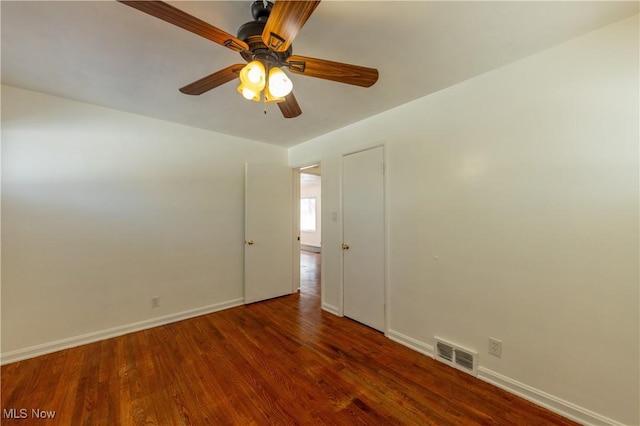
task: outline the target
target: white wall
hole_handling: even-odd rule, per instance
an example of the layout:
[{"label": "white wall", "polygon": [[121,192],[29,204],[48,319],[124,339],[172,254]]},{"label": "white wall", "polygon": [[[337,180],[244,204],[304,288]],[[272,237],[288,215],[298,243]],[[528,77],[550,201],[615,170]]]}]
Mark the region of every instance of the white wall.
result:
[{"label": "white wall", "polygon": [[[480,352],[481,376],[586,422],[600,423],[614,420],[627,424],[640,424],[639,258],[638,241],[639,105],[638,20],[636,16],[523,60],[290,149],[289,160],[293,166],[321,159],[323,168],[323,218],[340,209],[341,154],[384,142],[387,158],[387,226],[389,336],[430,354],[434,334]],[[336,311],[341,305],[341,221],[323,221],[323,307]],[[489,335],[504,341],[502,359],[487,355]]]},{"label": "white wall", "polygon": [[[195,314],[243,303],[244,161],[287,165],[287,149],[13,88],[2,86],[2,359],[27,355],[128,330],[135,326],[143,327],[185,314]],[[150,298],[160,296],[161,306],[152,310]]]},{"label": "white wall", "polygon": [[300,198],[316,198],[316,216],[317,222],[316,227],[316,231],[300,231],[301,243],[303,245],[317,247],[321,247],[321,211],[322,207],[321,198],[321,177],[314,175],[306,175],[308,176],[312,176],[316,179],[305,182],[301,182],[300,189]]}]

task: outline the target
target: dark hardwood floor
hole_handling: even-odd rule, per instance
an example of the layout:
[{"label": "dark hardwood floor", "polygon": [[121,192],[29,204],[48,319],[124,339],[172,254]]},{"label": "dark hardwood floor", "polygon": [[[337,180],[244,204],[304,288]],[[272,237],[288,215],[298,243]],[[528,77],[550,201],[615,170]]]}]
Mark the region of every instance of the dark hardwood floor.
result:
[{"label": "dark hardwood floor", "polygon": [[[391,341],[378,332],[350,320],[322,312],[319,299],[317,254],[303,252],[301,293],[250,305],[239,307],[3,366],[1,370],[3,424],[94,425],[259,425],[267,424],[364,425],[410,424],[423,425],[569,425],[574,423]],[[41,420],[32,416],[32,409],[55,411],[55,419]],[[6,418],[12,408],[18,416],[26,409],[28,418],[23,420]]]}]

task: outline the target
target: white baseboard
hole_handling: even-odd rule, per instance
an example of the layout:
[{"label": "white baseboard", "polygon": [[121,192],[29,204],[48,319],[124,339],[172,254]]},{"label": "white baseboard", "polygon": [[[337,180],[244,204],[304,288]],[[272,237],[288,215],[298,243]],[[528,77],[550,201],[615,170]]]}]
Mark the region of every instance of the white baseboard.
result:
[{"label": "white baseboard", "polygon": [[584,425],[600,425],[623,426],[623,424],[570,402],[527,385],[483,367],[479,367],[477,377],[482,380],[545,408]]},{"label": "white baseboard", "polygon": [[322,303],[321,309],[328,312],[333,314],[337,316],[343,316],[340,314],[340,310],[339,308],[332,305],[326,303]]},{"label": "white baseboard", "polygon": [[410,348],[416,351],[432,358],[434,357],[434,347],[418,340],[393,330],[387,330],[386,336],[390,339],[394,341]]},{"label": "white baseboard", "polygon": [[194,309],[180,312],[125,325],[72,337],[29,347],[5,353],[0,354],[0,365],[11,363],[90,343],[127,334],[207,314],[242,305],[244,304],[244,298],[239,298]]},{"label": "white baseboard", "polygon": [[[479,365],[477,377],[484,381],[547,409],[579,423],[590,426],[600,425],[623,426],[623,424],[570,402],[562,399],[500,374],[483,367]],[[390,339],[430,357],[434,356],[434,347],[418,340],[393,330],[389,330],[385,335]]]}]

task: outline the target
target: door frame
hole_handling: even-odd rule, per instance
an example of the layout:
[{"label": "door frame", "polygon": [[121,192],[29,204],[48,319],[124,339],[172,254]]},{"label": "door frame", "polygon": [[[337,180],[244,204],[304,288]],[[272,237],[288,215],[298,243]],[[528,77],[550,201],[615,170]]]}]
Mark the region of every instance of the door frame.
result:
[{"label": "door frame", "polygon": [[[383,279],[384,315],[384,328],[383,332],[386,336],[390,329],[389,318],[390,318],[389,311],[390,306],[389,299],[390,295],[389,284],[389,246],[388,248],[389,234],[387,204],[388,182],[387,178],[388,172],[388,151],[386,142],[379,142],[369,145],[365,145],[357,149],[342,152],[340,158],[340,196],[341,236],[342,242],[344,242],[344,193],[343,189],[344,181],[344,156],[351,155],[381,147],[383,150],[383,236],[383,257],[384,268]],[[341,272],[341,280],[339,286],[340,300],[339,315],[344,318],[344,258],[342,255],[340,264]]]},{"label": "door frame", "polygon": [[293,240],[292,263],[292,294],[300,290],[300,248],[301,244],[300,237],[300,187],[300,168],[293,168],[293,219],[292,223],[294,236]]},{"label": "door frame", "polygon": [[[294,234],[299,237],[294,239],[294,243],[297,243],[294,252],[293,266],[294,268],[294,279],[293,284],[296,291],[300,286],[300,224],[300,200],[301,196],[300,187],[300,174],[302,169],[315,166],[319,166],[321,171],[320,175],[322,180],[322,161],[318,160],[304,163],[293,167],[294,173],[294,218],[293,222],[294,230]],[[324,267],[325,262],[321,261],[320,276],[320,284],[321,306],[324,306],[324,278],[325,274]],[[321,207],[320,222],[321,226],[320,239],[324,241],[323,235],[325,227],[325,215]],[[321,192],[320,199],[324,198],[324,187],[321,183]],[[323,253],[321,246],[320,256],[322,260]]]}]

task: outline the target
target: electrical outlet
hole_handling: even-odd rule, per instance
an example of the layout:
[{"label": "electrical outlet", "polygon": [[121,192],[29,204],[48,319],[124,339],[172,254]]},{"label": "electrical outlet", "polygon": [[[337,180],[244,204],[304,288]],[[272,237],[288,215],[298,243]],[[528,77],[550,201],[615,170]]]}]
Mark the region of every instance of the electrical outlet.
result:
[{"label": "electrical outlet", "polygon": [[502,341],[499,340],[492,337],[489,337],[489,354],[501,358],[502,350]]},{"label": "electrical outlet", "polygon": [[160,305],[160,297],[158,296],[151,298],[151,304],[152,308],[158,308]]}]

